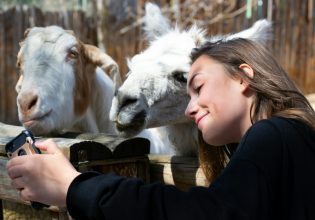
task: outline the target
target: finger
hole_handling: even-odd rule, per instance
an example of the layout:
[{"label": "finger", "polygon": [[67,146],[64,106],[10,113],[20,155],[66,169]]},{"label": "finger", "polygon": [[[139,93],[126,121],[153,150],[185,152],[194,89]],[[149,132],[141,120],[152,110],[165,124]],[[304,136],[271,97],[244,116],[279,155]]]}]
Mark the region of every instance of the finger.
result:
[{"label": "finger", "polygon": [[14,165],[16,166],[12,166],[7,169],[7,172],[10,178],[13,179],[20,177],[21,177],[24,171],[24,167],[20,165]]},{"label": "finger", "polygon": [[51,139],[46,139],[48,140],[35,142],[35,146],[42,150],[46,151],[51,154],[59,153],[60,151],[60,150],[55,142]]},{"label": "finger", "polygon": [[28,201],[33,201],[33,197],[34,197],[33,195],[28,188],[24,188],[20,190],[20,196],[23,200]]},{"label": "finger", "polygon": [[11,186],[16,189],[19,190],[20,190],[24,189],[25,185],[25,182],[22,177],[18,177],[11,181]]},{"label": "finger", "polygon": [[18,166],[25,164],[26,161],[27,163],[27,159],[28,161],[30,156],[26,155],[23,156],[19,157],[15,157],[9,160],[6,165],[6,169],[8,170],[13,167]]}]

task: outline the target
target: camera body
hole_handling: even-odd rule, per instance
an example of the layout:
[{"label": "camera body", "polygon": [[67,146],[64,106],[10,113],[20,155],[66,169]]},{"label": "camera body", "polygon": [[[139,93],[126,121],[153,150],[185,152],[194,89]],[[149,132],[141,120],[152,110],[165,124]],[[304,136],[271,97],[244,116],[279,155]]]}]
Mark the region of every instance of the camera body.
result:
[{"label": "camera body", "polygon": [[[9,158],[26,155],[33,154],[41,154],[41,151],[34,145],[35,141],[35,139],[33,135],[30,131],[26,130],[23,130],[19,135],[6,144],[5,149],[7,154]],[[41,209],[45,207],[49,207],[49,205],[44,204],[37,202],[31,201],[31,206],[35,209]]]},{"label": "camera body", "polygon": [[34,145],[35,141],[35,139],[31,132],[27,130],[23,130],[21,133],[9,142],[6,144],[5,149],[8,156],[10,158],[18,156],[20,156],[32,154],[39,154],[41,153],[39,149]]}]

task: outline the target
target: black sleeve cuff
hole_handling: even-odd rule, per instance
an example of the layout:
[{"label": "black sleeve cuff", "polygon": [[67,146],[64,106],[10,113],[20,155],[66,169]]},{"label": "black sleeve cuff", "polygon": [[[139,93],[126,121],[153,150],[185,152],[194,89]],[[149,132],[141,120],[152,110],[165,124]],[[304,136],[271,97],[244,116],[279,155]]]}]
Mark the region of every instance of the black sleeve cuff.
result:
[{"label": "black sleeve cuff", "polygon": [[70,185],[68,190],[66,199],[67,209],[69,213],[73,218],[77,220],[82,219],[103,219],[104,215],[100,203],[108,198],[112,195],[112,191],[116,188],[115,186],[121,182],[125,178],[110,174],[103,174],[96,172],[90,171],[92,172],[86,172],[81,174],[74,179]]}]

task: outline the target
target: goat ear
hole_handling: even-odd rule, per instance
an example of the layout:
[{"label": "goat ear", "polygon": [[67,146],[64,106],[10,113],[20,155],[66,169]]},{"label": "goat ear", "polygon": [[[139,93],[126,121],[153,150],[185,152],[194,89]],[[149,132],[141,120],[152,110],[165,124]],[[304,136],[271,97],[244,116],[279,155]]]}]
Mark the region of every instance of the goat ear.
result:
[{"label": "goat ear", "polygon": [[163,15],[161,9],[155,4],[148,2],[145,6],[144,26],[144,30],[147,38],[150,41],[154,40],[158,37],[170,31],[170,21],[164,16]]},{"label": "goat ear", "polygon": [[122,84],[122,82],[118,65],[110,56],[103,52],[98,48],[92,45],[84,44],[83,43],[84,48],[84,52],[87,58],[94,64],[98,66],[105,71],[106,75],[107,73],[113,81],[116,89],[117,88]]}]

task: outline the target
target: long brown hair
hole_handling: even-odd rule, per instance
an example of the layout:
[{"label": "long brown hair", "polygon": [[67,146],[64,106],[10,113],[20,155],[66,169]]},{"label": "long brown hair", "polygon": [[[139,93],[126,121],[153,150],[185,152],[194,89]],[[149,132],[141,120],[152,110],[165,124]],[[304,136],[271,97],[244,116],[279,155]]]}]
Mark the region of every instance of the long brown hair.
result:
[{"label": "long brown hair", "polygon": [[[202,55],[206,55],[222,64],[230,76],[241,78],[247,81],[251,90],[256,93],[251,109],[251,121],[254,123],[264,118],[269,118],[273,116],[280,116],[288,118],[293,118],[302,121],[315,130],[315,113],[309,102],[291,79],[286,72],[277,62],[268,50],[258,43],[247,39],[238,38],[231,40],[214,42],[208,42],[199,48],[192,51],[191,57],[192,62]],[[211,146],[204,142],[201,136],[199,150],[199,160],[206,177],[210,181],[214,180],[220,173],[226,161],[222,148]],[[254,75],[252,79],[238,67],[244,63],[248,64],[254,70]]]}]

